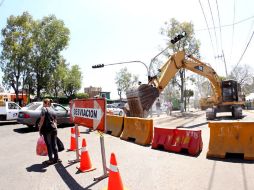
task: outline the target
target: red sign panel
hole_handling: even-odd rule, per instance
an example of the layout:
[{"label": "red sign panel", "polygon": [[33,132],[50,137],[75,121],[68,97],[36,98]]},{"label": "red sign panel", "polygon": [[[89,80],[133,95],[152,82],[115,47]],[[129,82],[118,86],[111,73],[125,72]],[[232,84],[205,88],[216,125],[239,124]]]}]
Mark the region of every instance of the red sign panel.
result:
[{"label": "red sign panel", "polygon": [[71,114],[70,116],[72,121],[76,124],[80,125],[97,130],[104,131],[105,127],[106,104],[106,102],[105,98],[96,98],[94,99],[77,99],[70,101],[70,106]]}]

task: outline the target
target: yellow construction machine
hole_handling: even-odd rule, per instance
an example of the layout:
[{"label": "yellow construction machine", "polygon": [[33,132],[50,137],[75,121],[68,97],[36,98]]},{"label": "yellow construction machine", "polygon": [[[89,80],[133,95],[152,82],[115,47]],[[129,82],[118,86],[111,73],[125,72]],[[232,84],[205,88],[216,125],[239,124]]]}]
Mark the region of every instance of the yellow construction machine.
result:
[{"label": "yellow construction machine", "polygon": [[210,81],[212,88],[213,92],[213,96],[209,98],[209,103],[210,107],[206,111],[206,116],[208,120],[212,120],[216,118],[216,113],[221,112],[231,112],[234,118],[239,119],[242,117],[242,108],[244,105],[244,100],[243,100],[239,84],[233,80],[228,80],[222,81],[216,73],[211,67],[195,58],[191,55],[187,57],[184,51],[179,51],[171,56],[163,66],[159,70],[159,74],[154,76],[149,76],[148,84],[142,84],[136,89],[130,90],[126,93],[130,111],[130,117],[139,117],[144,118],[148,116],[149,110],[159,95],[164,89],[170,81],[176,74],[180,69],[184,68],[205,77]]}]

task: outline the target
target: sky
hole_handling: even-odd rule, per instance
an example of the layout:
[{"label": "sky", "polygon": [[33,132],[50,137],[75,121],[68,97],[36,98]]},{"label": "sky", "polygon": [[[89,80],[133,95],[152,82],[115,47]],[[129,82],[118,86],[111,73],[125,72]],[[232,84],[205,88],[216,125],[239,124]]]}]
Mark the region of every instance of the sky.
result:
[{"label": "sky", "polygon": [[[200,51],[201,55],[201,61],[209,63],[219,75],[225,76],[225,66],[222,58],[216,58],[224,52],[228,73],[233,69],[235,65],[239,62],[239,66],[248,65],[253,68],[252,54],[254,51],[254,39],[250,40],[254,30],[254,0],[179,0],[175,1],[169,0],[130,0],[126,1],[120,0],[22,0],[0,0],[0,29],[5,28],[7,18],[11,15],[21,15],[24,11],[28,11],[32,15],[34,19],[41,19],[45,16],[53,14],[59,19],[64,21],[66,27],[70,28],[70,39],[68,47],[61,53],[70,65],[78,64],[83,75],[82,88],[91,86],[98,87],[102,87],[102,90],[111,92],[111,98],[115,99],[119,98],[115,81],[116,73],[126,66],[129,72],[139,76],[139,80],[143,83],[147,83],[147,71],[144,65],[138,63],[134,63],[111,66],[98,69],[92,69],[92,65],[101,64],[109,64],[119,62],[136,60],[141,61],[148,65],[153,57],[166,47],[166,38],[160,34],[160,30],[166,21],[174,18],[181,22],[191,22],[194,24],[195,36],[201,43]],[[0,73],[0,82],[2,82],[2,77],[3,73]],[[217,28],[208,30],[207,23],[210,28]],[[219,22],[222,27],[219,29]]]}]

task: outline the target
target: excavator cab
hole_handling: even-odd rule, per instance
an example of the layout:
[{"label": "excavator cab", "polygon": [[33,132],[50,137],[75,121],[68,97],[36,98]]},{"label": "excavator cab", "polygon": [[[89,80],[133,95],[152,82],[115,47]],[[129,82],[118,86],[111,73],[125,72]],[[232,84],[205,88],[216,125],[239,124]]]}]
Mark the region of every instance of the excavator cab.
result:
[{"label": "excavator cab", "polygon": [[239,86],[237,82],[233,80],[225,80],[227,81],[222,81],[222,98],[223,102],[230,102],[239,101],[238,98],[238,91],[240,91],[240,90]]}]

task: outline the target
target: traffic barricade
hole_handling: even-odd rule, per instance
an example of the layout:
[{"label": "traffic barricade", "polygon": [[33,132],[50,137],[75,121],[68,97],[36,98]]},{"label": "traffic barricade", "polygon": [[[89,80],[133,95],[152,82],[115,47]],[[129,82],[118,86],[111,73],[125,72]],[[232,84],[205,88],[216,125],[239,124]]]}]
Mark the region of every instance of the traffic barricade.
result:
[{"label": "traffic barricade", "polygon": [[162,147],[166,150],[168,150],[167,146],[171,145],[172,141],[173,138],[175,133],[175,129],[160,128],[154,127],[154,135],[152,143],[152,148],[157,149],[160,147]]},{"label": "traffic barricade", "polygon": [[153,135],[153,120],[151,119],[140,118],[134,117],[125,117],[124,120],[124,128],[120,138],[124,140],[127,140],[134,139],[134,142],[141,145],[147,145],[151,144],[152,139]]},{"label": "traffic barricade", "polygon": [[106,131],[107,133],[112,135],[118,137],[121,135],[123,128],[123,124],[124,118],[123,116],[109,115],[107,113],[106,118]]},{"label": "traffic barricade", "polygon": [[249,122],[238,121],[234,122],[210,122],[209,121],[208,126],[210,129],[210,135],[209,146],[207,154],[207,157],[210,157],[225,158],[226,154],[229,153],[233,153],[244,154],[244,159],[247,160],[254,160],[254,122]]},{"label": "traffic barricade", "polygon": [[203,145],[201,133],[201,130],[184,130],[176,129],[156,128],[155,126],[154,131],[154,136],[152,144],[152,148],[156,149],[162,146],[165,150],[173,152],[179,152],[183,150],[181,149],[186,149],[190,155],[194,156],[201,152]]}]

